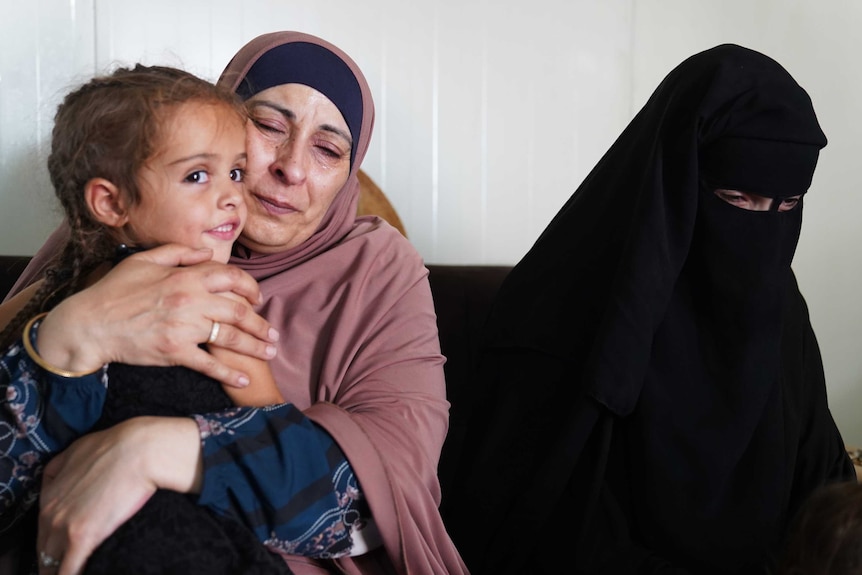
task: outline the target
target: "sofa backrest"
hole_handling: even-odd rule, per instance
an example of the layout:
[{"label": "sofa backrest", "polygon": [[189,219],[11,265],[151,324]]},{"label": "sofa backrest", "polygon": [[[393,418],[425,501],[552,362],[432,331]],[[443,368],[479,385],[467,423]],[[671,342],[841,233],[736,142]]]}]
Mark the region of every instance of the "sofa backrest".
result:
[{"label": "sofa backrest", "polygon": [[497,290],[511,268],[507,266],[463,266],[429,265],[429,279],[436,310],[442,353],[448,358],[444,368],[446,377],[447,395],[451,404],[449,432],[442,452],[438,472],[444,497],[453,481],[457,481],[458,463],[464,448],[465,433],[477,387],[474,383],[479,355],[478,346],[482,328]]},{"label": "sofa backrest", "polygon": [[28,256],[0,256],[0,302],[4,298],[8,292],[13,286],[19,275],[22,273],[30,259]]}]

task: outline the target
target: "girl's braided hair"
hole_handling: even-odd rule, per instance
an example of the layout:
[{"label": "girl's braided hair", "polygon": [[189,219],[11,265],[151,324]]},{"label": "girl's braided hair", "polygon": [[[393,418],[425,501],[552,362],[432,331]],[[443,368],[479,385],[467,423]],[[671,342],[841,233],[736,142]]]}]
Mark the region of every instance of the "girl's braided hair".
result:
[{"label": "girl's braided hair", "polygon": [[109,75],[96,77],[67,95],[59,106],[55,115],[48,169],[55,193],[63,208],[70,231],[70,239],[46,271],[44,283],[26,305],[0,333],[0,345],[4,348],[16,341],[24,324],[35,314],[49,310],[65,298],[83,288],[91,272],[115,256],[118,240],[117,232],[93,218],[85,201],[84,188],[92,178],[104,178],[118,187],[132,206],[140,200],[138,173],[160,149],[161,142],[171,136],[163,130],[181,104],[195,102],[224,106],[234,111],[244,120],[246,116],[241,102],[233,93],[179,69],[161,66],[146,66],[138,64],[131,68],[119,68]]}]

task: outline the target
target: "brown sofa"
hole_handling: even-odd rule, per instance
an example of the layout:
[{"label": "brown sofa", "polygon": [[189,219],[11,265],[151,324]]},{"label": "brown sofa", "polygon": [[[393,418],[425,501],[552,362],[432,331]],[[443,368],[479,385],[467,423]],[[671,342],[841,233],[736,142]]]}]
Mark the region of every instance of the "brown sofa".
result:
[{"label": "brown sofa", "polygon": [[[445,367],[448,397],[453,406],[451,414],[450,430],[441,458],[439,471],[444,497],[457,474],[456,463],[462,450],[466,423],[465,416],[457,407],[470,404],[468,395],[475,386],[470,386],[475,367],[478,336],[493,297],[503,279],[511,268],[506,266],[475,266],[429,265],[429,278],[437,312],[442,352],[448,358]],[[0,295],[5,296],[27,264],[29,257],[21,256],[0,256]]]},{"label": "brown sofa", "polygon": [[0,302],[12,287],[20,274],[25,268],[30,259],[28,256],[0,256]]}]

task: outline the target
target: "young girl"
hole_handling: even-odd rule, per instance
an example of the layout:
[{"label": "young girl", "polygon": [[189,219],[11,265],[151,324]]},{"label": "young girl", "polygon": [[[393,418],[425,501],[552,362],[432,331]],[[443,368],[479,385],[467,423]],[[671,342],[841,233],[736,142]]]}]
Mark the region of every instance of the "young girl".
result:
[{"label": "young girl", "polygon": [[[139,66],[96,78],[66,96],[56,115],[48,166],[53,185],[70,225],[71,237],[46,274],[46,279],[7,304],[0,322],[9,322],[0,337],[3,350],[23,336],[22,345],[41,368],[61,376],[101,377],[103,393],[82,392],[66,379],[46,388],[39,388],[33,378],[19,377],[7,386],[4,408],[11,412],[18,429],[6,435],[0,449],[0,552],[25,543],[31,550],[35,538],[31,528],[9,528],[35,504],[42,469],[49,458],[82,434],[138,415],[186,415],[222,410],[237,405],[268,405],[282,402],[266,363],[217,348],[210,350],[224,361],[250,375],[249,387],[223,389],[214,380],[182,367],[142,367],[111,363],[99,374],[71,374],[53,368],[41,359],[36,345],[40,315],[71,294],[96,281],[128,253],[171,242],[213,250],[213,259],[225,263],[246,219],[242,182],[245,163],[245,111],[234,95],[178,69]],[[185,496],[161,490],[90,558],[87,573],[119,572],[120,557],[135,573],[147,572],[140,563],[146,560],[154,572],[172,572],[164,560],[182,555],[181,570],[187,574],[190,556],[201,573],[258,565],[263,573],[284,570],[283,561],[268,553],[246,528],[201,509]],[[59,558],[40,557],[42,568],[57,567]],[[208,343],[217,340],[218,324],[214,322]],[[179,531],[196,532],[195,538],[177,538]],[[190,539],[198,541],[200,554],[188,545]],[[14,371],[4,363],[3,371]]]},{"label": "young girl", "polygon": [[825,485],[815,491],[803,505],[792,524],[782,561],[776,575],[850,575],[862,572],[862,485],[853,482]]}]

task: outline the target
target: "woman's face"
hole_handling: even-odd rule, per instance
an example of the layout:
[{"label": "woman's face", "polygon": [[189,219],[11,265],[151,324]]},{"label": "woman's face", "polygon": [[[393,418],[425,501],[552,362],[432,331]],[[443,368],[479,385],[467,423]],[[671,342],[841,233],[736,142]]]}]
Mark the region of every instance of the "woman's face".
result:
[{"label": "woman's face", "polygon": [[802,196],[798,195],[784,198],[772,198],[736,190],[722,189],[715,189],[714,194],[729,204],[752,211],[769,211],[774,201],[780,202],[777,212],[785,212],[794,209],[797,205]]},{"label": "woman's face", "polygon": [[315,232],[337,193],[346,182],[350,169],[351,136],[343,116],[333,103],[320,92],[302,84],[284,84],[261,91],[247,101],[251,121],[247,133],[246,201],[248,208],[248,218],[240,243],[260,253],[276,253],[298,246]]}]

